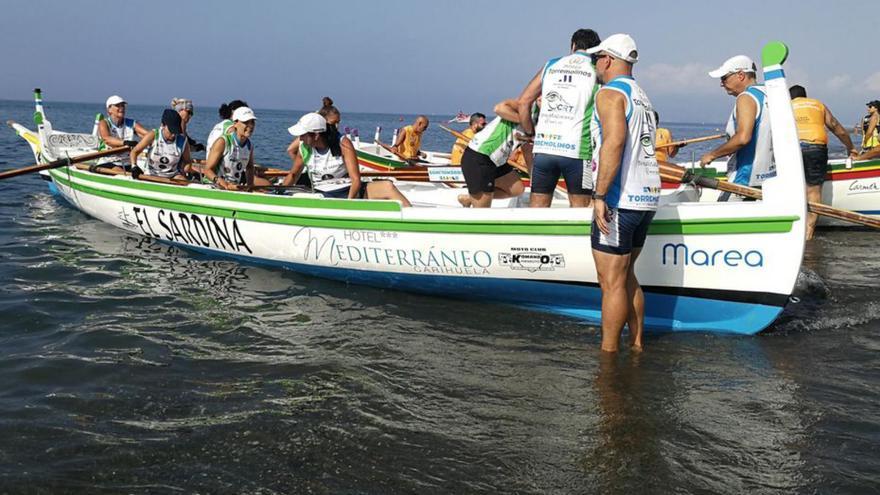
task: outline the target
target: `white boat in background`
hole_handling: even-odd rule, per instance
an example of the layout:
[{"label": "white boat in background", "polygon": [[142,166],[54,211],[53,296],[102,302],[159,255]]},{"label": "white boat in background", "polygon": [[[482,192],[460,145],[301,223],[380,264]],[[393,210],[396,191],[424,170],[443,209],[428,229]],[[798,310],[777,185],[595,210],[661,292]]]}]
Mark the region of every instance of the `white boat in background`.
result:
[{"label": "white boat in background", "polygon": [[465,114],[464,112],[460,111],[459,111],[456,116],[446,122],[449,123],[468,123],[470,118],[470,114]]},{"label": "white boat in background", "polygon": [[[79,166],[67,166],[49,171],[61,196],[82,212],[126,231],[180,247],[342,281],[474,301],[498,302],[566,315],[594,323],[600,322],[601,295],[590,247],[591,208],[512,208],[467,209],[441,206],[404,208],[394,201],[325,199],[312,194],[279,195],[218,190],[199,183],[181,185],[92,172]],[[781,69],[785,48],[765,49],[765,68],[778,175],[764,184],[764,200],[746,203],[666,203],[658,210],[636,269],[645,292],[645,321],[647,330],[698,331],[750,334],[763,330],[779,316],[794,290],[803,254],[806,211],[802,165],[787,88]],[[414,204],[432,204],[424,199],[446,185],[420,182],[422,190],[406,190]],[[44,133],[38,133],[45,154]],[[41,121],[46,122],[41,108],[37,106]]]}]

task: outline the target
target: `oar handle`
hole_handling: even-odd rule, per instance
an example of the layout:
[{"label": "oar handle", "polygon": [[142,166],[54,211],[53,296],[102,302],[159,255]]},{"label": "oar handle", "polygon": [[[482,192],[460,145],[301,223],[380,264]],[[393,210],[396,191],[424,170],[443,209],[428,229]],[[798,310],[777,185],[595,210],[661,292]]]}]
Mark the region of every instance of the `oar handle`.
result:
[{"label": "oar handle", "polygon": [[65,158],[42,164],[36,164],[31,166],[0,172],[0,180],[2,180],[18,176],[70,165],[126,152],[130,152],[132,148],[128,145],[97,152],[88,153],[71,158]]},{"label": "oar handle", "polygon": [[723,138],[727,136],[726,134],[718,134],[714,135],[678,141],[672,142],[657,147],[659,148],[666,148],[678,146],[713,140]]}]

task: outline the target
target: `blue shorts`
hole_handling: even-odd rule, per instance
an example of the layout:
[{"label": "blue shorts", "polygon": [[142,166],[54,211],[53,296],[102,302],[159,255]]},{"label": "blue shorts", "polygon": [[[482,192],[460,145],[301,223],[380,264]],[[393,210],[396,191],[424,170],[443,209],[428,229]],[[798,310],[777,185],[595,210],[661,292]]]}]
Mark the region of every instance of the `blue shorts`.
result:
[{"label": "blue shorts", "polygon": [[592,169],[589,161],[585,160],[545,154],[535,154],[533,167],[531,175],[531,193],[552,194],[556,188],[560,176],[564,179],[569,194],[592,195]]},{"label": "blue shorts", "polygon": [[610,232],[608,237],[601,233],[594,218],[591,230],[591,243],[592,249],[616,255],[623,255],[630,254],[634,248],[642,248],[645,243],[649,226],[656,212],[652,211],[632,210],[613,208],[608,207],[612,217],[608,223]]}]

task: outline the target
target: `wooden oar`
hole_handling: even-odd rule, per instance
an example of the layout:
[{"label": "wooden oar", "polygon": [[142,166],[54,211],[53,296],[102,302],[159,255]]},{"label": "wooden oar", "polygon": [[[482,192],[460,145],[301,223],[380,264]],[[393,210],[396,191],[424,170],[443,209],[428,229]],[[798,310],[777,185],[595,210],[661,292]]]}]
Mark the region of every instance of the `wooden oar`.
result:
[{"label": "wooden oar", "polygon": [[0,180],[37,172],[66,166],[126,152],[130,152],[131,147],[127,146],[115,148],[102,151],[84,154],[76,157],[57,160],[43,164],[37,164],[30,166],[11,170],[0,173]]},{"label": "wooden oar", "polygon": [[684,140],[672,142],[658,147],[656,148],[665,148],[679,146],[718,139],[724,138],[728,136],[725,134],[717,134],[714,135]]},{"label": "wooden oar", "polygon": [[395,151],[392,147],[385,144],[378,140],[375,140],[375,143],[390,153],[391,153],[397,157],[401,160],[411,165],[418,163],[418,160],[416,159],[405,158],[402,154],[397,151]]},{"label": "wooden oar", "polygon": [[[744,186],[696,174],[691,171],[668,162],[659,161],[661,179],[668,182],[680,182],[684,183],[691,182],[699,186],[727,192],[755,199],[762,199],[762,191],[758,189]],[[875,228],[880,229],[880,219],[875,218],[840,208],[834,208],[824,204],[812,202],[808,202],[808,207],[810,211],[816,214]]]},{"label": "wooden oar", "polygon": [[[467,144],[472,139],[459,132],[449,128],[441,124],[437,124],[440,128],[448,132],[454,136],[458,139],[463,140]],[[508,164],[514,168],[529,175],[530,175],[527,168],[511,160],[508,160]]]},{"label": "wooden oar", "polygon": [[[160,177],[143,174],[139,175],[137,180],[151,182],[173,185],[183,186],[187,186],[194,183],[187,180]],[[118,176],[119,175],[128,175],[124,170],[117,168],[112,168],[100,167],[95,169],[93,173],[98,173],[104,175]],[[89,165],[79,164],[75,167],[80,170],[91,171]]]}]

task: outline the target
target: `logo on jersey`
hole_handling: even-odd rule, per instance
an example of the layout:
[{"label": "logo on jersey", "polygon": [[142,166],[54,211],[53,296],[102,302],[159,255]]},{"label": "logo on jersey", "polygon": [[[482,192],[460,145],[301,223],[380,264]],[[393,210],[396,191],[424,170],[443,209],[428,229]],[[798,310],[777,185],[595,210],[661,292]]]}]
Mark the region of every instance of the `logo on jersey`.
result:
[{"label": "logo on jersey", "polygon": [[544,97],[543,104],[551,111],[559,111],[569,113],[574,111],[575,106],[566,101],[562,96],[562,95],[555,91],[551,91]]},{"label": "logo on jersey", "polygon": [[650,134],[646,133],[641,135],[640,139],[641,145],[645,152],[646,156],[655,156],[655,150],[653,142]]},{"label": "logo on jersey", "polygon": [[565,83],[569,83],[573,82],[573,76],[571,75],[564,75],[560,78],[559,82]]}]

